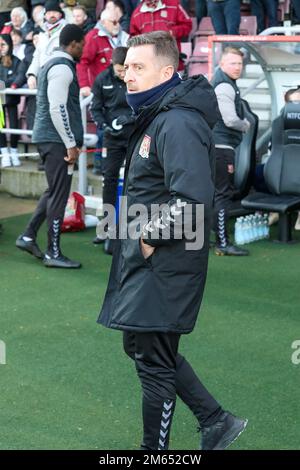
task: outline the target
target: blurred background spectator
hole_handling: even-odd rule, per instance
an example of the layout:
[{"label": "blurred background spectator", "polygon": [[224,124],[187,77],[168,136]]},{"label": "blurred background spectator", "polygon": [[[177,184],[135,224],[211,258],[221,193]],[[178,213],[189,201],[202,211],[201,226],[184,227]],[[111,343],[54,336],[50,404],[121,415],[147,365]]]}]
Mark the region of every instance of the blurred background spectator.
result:
[{"label": "blurred background spectator", "polygon": [[112,52],[115,47],[126,46],[129,35],[120,27],[120,20],[124,13],[115,2],[109,1],[101,14],[100,19],[92,30],[85,36],[85,44],[82,56],[80,62],[77,67],[78,78],[82,96],[89,96],[91,92],[91,88],[97,75],[104,70],[111,64]]},{"label": "blurred background spectator", "polygon": [[10,21],[10,14],[13,8],[17,7],[21,7],[26,8],[27,6],[27,1],[25,0],[1,0],[0,3],[0,31],[1,31],[5,23]]},{"label": "blurred background spectator", "polygon": [[208,13],[211,18],[216,34],[222,35],[226,34],[235,35],[239,35],[239,27],[241,19],[241,15],[240,11],[241,1],[239,0],[208,0],[207,4],[208,8]]},{"label": "blurred background spectator", "polygon": [[86,35],[90,30],[94,28],[95,24],[95,23],[87,14],[86,8],[82,5],[78,5],[73,8],[72,13],[72,19],[73,23],[80,27],[83,31]]},{"label": "blurred background spectator", "polygon": [[268,27],[278,26],[277,12],[278,6],[278,0],[251,0],[251,11],[252,15],[256,16],[257,20],[257,26],[258,34]]},{"label": "blurred background spectator", "polygon": [[[169,31],[176,39],[179,51],[181,51],[181,41],[183,37],[187,37],[191,31],[192,27],[192,20],[182,6],[178,2],[178,0],[143,0],[134,11],[132,14],[130,22],[130,35],[133,36],[154,31]],[[182,61],[179,62],[179,70],[183,70],[184,66]]]},{"label": "blurred background spectator", "polygon": [[[21,62],[17,57],[13,55],[13,45],[11,37],[9,34],[0,34],[0,53],[1,57],[0,66],[0,81],[5,83],[5,88],[17,88],[22,86],[25,81],[25,75],[20,74],[19,67]],[[21,165],[18,155],[17,145],[18,143],[18,136],[13,134],[10,137],[10,149],[8,146],[8,142],[6,134],[0,133],[0,145],[2,157],[1,164],[2,168]],[[3,107],[4,109],[5,121],[7,114],[9,119],[9,127],[12,128],[18,129],[18,113],[17,106],[20,101],[20,97],[17,95],[6,95]]]}]

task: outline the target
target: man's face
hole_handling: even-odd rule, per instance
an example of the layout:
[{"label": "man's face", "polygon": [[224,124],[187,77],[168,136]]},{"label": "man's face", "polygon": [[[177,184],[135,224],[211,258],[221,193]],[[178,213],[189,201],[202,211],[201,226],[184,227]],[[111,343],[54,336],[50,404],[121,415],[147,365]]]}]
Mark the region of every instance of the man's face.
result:
[{"label": "man's face", "polygon": [[42,5],[38,5],[34,7],[32,11],[32,18],[34,21],[34,23],[38,23],[43,21],[44,13],[44,8]]},{"label": "man's face", "polygon": [[231,79],[236,80],[240,78],[243,68],[243,61],[242,57],[237,54],[231,53],[227,53],[222,59],[220,63],[220,67],[222,71],[226,73]]},{"label": "man's face", "polygon": [[298,90],[294,92],[290,95],[290,96],[288,100],[289,102],[300,101],[300,89],[298,92]]},{"label": "man's face", "polygon": [[115,64],[114,66],[113,64],[113,68],[115,76],[117,76],[120,80],[124,81],[125,73],[124,65],[119,64]]},{"label": "man's face", "polygon": [[62,14],[56,11],[47,11],[45,14],[45,19],[48,23],[53,24],[54,24],[61,19],[62,15]]},{"label": "man's face", "polygon": [[12,23],[15,28],[20,28],[20,27],[22,24],[22,18],[19,12],[12,11],[11,15],[11,19]]},{"label": "man's face", "polygon": [[111,14],[109,19],[102,20],[102,23],[106,30],[113,36],[114,36],[118,35],[120,28],[119,20],[117,19],[116,15]]},{"label": "man's face", "polygon": [[79,42],[74,41],[71,43],[72,47],[70,53],[75,60],[78,61],[80,60],[83,50],[84,44],[84,39],[83,39]]},{"label": "man's face", "polygon": [[84,12],[83,10],[79,9],[74,9],[73,12],[73,20],[75,25],[79,26],[83,25],[87,18],[87,16]]},{"label": "man's face", "polygon": [[124,80],[127,86],[128,93],[134,93],[146,91],[170,79],[174,72],[173,66],[164,64],[163,61],[156,57],[154,53],[154,47],[151,45],[141,45],[143,46],[130,47],[128,50],[124,65],[125,69],[125,75]]}]

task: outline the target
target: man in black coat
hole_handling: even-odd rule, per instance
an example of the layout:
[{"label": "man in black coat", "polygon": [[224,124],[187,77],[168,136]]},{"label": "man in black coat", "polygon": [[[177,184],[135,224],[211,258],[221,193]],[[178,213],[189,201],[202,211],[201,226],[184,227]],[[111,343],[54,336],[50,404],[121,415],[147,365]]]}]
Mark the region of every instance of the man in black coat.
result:
[{"label": "man in black coat", "polygon": [[[98,75],[94,83],[92,90],[94,96],[91,106],[91,112],[93,119],[97,125],[97,132],[104,130],[102,157],[103,187],[103,205],[109,204],[115,207],[117,200],[117,192],[119,173],[125,158],[128,143],[128,139],[131,133],[134,121],[131,109],[126,100],[126,86],[124,82],[124,63],[127,51],[127,47],[118,47],[114,49],[112,56],[112,65]],[[107,239],[108,243],[105,243],[105,251],[111,253],[112,241],[108,241],[103,227],[98,227],[97,233],[99,233],[93,241],[97,245]],[[102,231],[103,236],[100,235],[100,231]]]},{"label": "man in black coat", "polygon": [[218,108],[214,91],[203,76],[182,81],[176,72],[179,56],[175,40],[169,33],[159,31],[130,38],[125,64],[128,101],[137,115],[135,126],[130,138],[126,160],[124,198],[121,210],[119,237],[115,249],[109,283],[101,313],[98,321],[106,327],[124,330],[124,351],[134,360],[143,391],[143,440],[141,448],[145,450],[167,450],[171,424],[177,394],[189,406],[199,422],[202,432],[202,449],[225,449],[244,429],[247,422],[223,410],[202,384],[189,364],[178,352],[180,336],[193,330],[198,314],[203,294],[207,270],[210,223],[214,191],[213,178],[213,143],[211,130],[218,116]]}]

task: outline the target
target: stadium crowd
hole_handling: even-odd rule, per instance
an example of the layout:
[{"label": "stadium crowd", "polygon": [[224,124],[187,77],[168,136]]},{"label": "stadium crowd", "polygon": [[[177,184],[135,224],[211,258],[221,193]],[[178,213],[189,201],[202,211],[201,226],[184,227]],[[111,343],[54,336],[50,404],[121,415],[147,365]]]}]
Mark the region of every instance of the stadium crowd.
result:
[{"label": "stadium crowd", "polygon": [[[2,87],[16,88],[21,87],[37,88],[37,82],[40,69],[58,45],[59,35],[65,24],[73,23],[81,27],[85,35],[85,46],[80,62],[76,64],[81,96],[90,95],[96,76],[111,66],[112,52],[116,47],[125,46],[128,38],[142,33],[159,30],[170,31],[176,40],[180,51],[185,41],[191,40],[203,17],[210,16],[216,34],[239,34],[240,16],[249,15],[256,16],[257,34],[266,27],[279,25],[284,18],[281,11],[288,12],[293,23],[300,22],[300,2],[284,0],[182,0],[180,5],[179,0],[80,0],[66,0],[62,3],[55,0],[2,0],[0,7],[1,60],[0,65],[0,80]],[[17,150],[17,136],[12,138],[9,149],[5,135],[1,134],[1,168],[21,165]],[[19,96],[8,96],[4,102],[5,115],[9,119],[10,127],[18,127]],[[31,96],[26,98],[26,123],[28,129],[32,129],[35,115],[35,97]],[[184,71],[184,54],[181,54],[179,70]],[[100,129],[98,147],[103,143]]]}]

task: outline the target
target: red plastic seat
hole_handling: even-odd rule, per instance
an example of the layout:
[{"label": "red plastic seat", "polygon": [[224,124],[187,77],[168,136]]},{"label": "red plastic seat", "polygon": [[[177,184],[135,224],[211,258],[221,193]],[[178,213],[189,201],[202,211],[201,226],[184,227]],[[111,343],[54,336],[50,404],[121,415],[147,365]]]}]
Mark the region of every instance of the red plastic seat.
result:
[{"label": "red plastic seat", "polygon": [[256,35],[257,31],[257,20],[256,16],[243,16],[242,15],[239,29],[239,33],[242,35]]}]

